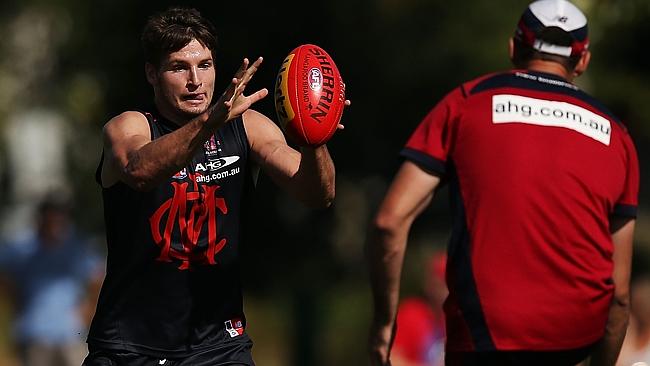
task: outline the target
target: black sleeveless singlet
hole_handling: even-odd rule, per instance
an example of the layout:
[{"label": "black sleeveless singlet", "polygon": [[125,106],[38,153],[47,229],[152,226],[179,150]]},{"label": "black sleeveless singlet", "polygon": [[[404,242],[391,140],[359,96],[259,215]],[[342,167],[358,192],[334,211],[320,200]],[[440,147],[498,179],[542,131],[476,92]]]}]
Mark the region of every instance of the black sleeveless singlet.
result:
[{"label": "black sleeveless singlet", "polygon": [[[249,160],[249,145],[241,117],[228,123],[213,134],[187,166],[149,192],[137,192],[121,182],[102,190],[108,250],[107,271],[88,338],[89,345],[95,349],[122,350],[158,357],[182,357],[207,348],[224,346],[230,342],[251,342],[243,330],[245,326],[239,272],[240,221],[246,193],[252,184]],[[179,127],[156,114],[144,113],[150,125],[152,140],[174,131]],[[97,179],[100,184],[103,159],[98,168]]]}]

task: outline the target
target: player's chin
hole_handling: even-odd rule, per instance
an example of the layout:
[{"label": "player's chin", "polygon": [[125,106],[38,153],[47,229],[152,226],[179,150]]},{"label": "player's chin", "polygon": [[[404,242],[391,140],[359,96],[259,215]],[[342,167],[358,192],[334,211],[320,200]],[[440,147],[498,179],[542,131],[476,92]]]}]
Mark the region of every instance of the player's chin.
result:
[{"label": "player's chin", "polygon": [[203,103],[182,103],[180,106],[180,111],[186,115],[194,117],[206,112],[209,107],[209,103],[205,102]]}]

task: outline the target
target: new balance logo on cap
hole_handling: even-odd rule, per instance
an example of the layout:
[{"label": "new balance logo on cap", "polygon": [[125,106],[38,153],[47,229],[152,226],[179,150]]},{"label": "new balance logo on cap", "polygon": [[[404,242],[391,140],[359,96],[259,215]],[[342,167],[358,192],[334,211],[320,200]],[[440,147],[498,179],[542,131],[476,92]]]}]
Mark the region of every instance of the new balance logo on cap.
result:
[{"label": "new balance logo on cap", "polygon": [[[564,0],[540,0],[531,3],[521,17],[515,34],[515,38],[520,40],[537,51],[568,57],[581,55],[588,47],[588,35],[587,20],[584,14],[574,5],[568,1]],[[549,28],[557,28],[565,32],[571,38],[571,44],[555,44],[539,38],[540,33]]]}]

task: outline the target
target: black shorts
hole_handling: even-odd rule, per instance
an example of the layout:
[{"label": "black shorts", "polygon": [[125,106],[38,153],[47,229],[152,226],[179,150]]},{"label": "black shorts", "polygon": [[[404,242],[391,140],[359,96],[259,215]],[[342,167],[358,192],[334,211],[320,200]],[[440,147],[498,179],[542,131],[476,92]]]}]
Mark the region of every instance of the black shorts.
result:
[{"label": "black shorts", "polygon": [[237,366],[255,366],[253,360],[251,351],[252,347],[252,342],[248,342],[234,343],[224,346],[199,351],[183,358],[159,358],[132,352],[90,348],[89,353],[82,365],[83,366],[153,366],[157,365],[168,366],[216,366],[220,365]]},{"label": "black shorts", "polygon": [[574,366],[587,358],[593,350],[593,345],[576,349],[557,351],[505,351],[483,352],[449,352],[445,354],[445,366],[483,366],[487,365],[510,366]]}]

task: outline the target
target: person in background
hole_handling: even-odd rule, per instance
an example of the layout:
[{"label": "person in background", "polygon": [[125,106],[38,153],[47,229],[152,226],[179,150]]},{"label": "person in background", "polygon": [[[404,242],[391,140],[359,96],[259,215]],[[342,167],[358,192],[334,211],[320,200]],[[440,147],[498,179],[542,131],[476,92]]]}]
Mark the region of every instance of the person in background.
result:
[{"label": "person in background", "polygon": [[590,366],[612,366],[616,362],[626,332],[629,315],[629,287],[632,245],[638,205],[639,169],[636,149],[626,126],[601,103],[572,82],[587,70],[591,58],[586,17],[574,4],[564,0],[541,0],[530,3],[522,14],[509,44],[509,55],[515,69],[489,74],[459,85],[434,106],[412,134],[401,154],[405,160],[397,173],[373,221],[367,247],[374,304],[374,315],[369,338],[370,359],[373,366],[389,365],[399,292],[401,269],[410,227],[443,183],[449,184],[452,226],[446,275],[449,295],[444,304],[446,331],[445,363],[450,366],[499,365],[573,366],[590,356]]},{"label": "person in background", "polygon": [[92,289],[97,287],[103,275],[103,266],[99,256],[94,253],[90,245],[77,233],[71,220],[69,203],[65,200],[50,194],[37,205],[34,229],[18,238],[0,246],[0,274],[3,278],[3,282],[10,286],[4,291],[11,293],[16,311],[13,333],[21,363],[25,366],[79,366],[85,355],[85,346],[84,342],[90,318],[88,311],[95,299]]},{"label": "person in background", "polygon": [[444,345],[445,337],[443,303],[448,294],[445,279],[446,256],[442,253],[435,253],[427,261],[427,268],[424,272],[423,285],[424,292],[423,296],[413,296],[402,299],[398,308],[396,333],[392,351],[392,366],[444,366]]}]

